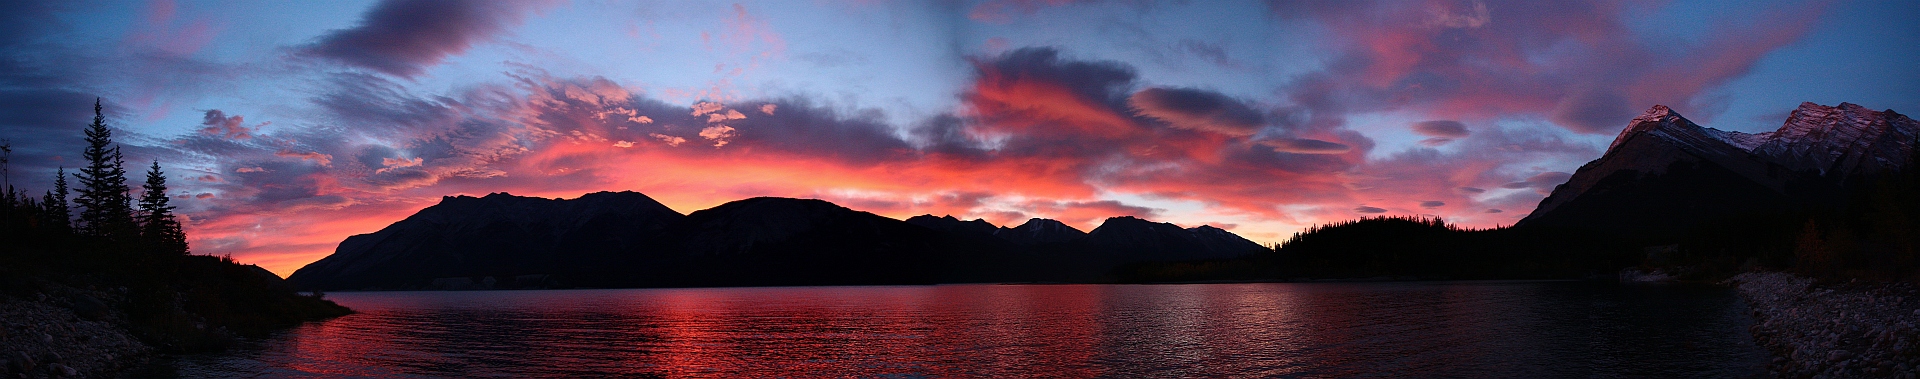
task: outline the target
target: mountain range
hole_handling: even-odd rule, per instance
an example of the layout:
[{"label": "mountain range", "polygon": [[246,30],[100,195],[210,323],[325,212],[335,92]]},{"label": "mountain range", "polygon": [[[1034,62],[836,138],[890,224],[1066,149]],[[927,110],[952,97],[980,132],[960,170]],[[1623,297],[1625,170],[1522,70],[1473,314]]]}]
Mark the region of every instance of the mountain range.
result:
[{"label": "mountain range", "polygon": [[548,199],[497,193],[481,197],[451,196],[377,232],[347,237],[333,254],[296,271],[287,279],[299,288],[326,290],[365,289],[744,286],[761,285],[913,284],[972,282],[1056,282],[1097,280],[1124,264],[1241,257],[1268,249],[1211,225],[1187,228],[1130,217],[1114,217],[1087,233],[1055,220],[1033,219],[1015,228],[999,227],[985,221],[923,215],[903,221],[843,207],[823,200],[764,197],[745,199],[683,215],[638,192],[597,192],[574,199]]},{"label": "mountain range", "polygon": [[[1482,231],[1455,230],[1438,219],[1368,219],[1316,228],[1293,241],[1319,241],[1270,249],[1213,226],[1188,228],[1131,217],[1111,217],[1090,232],[1038,217],[1014,227],[928,214],[901,221],[817,200],[762,197],[736,201],[683,215],[637,192],[598,192],[571,199],[545,199],[497,193],[483,197],[453,196],[374,233],[349,237],[334,254],[295,271],[287,280],[302,289],[547,288],[960,283],[965,282],[1091,282],[1121,280],[1275,280],[1274,274],[1294,277],[1392,276],[1497,278],[1615,270],[1634,261],[1666,258],[1621,249],[1653,245],[1773,266],[1826,264],[1821,251],[1841,251],[1845,265],[1905,267],[1914,262],[1882,259],[1916,242],[1907,237],[1909,214],[1880,209],[1917,209],[1914,147],[1920,144],[1920,123],[1891,110],[1875,111],[1848,102],[1832,107],[1805,102],[1775,132],[1745,133],[1702,127],[1669,108],[1657,105],[1630,121],[1601,157],[1583,165],[1514,227]],[[1854,247],[1819,247],[1836,243]]]},{"label": "mountain range", "polygon": [[1615,278],[1626,269],[1653,270],[1682,279],[1717,280],[1755,270],[1787,270],[1823,278],[1901,280],[1920,279],[1920,160],[1913,150],[1920,142],[1920,124],[1892,110],[1874,111],[1848,102],[1832,107],[1806,103],[1793,110],[1779,129],[1757,134],[1704,128],[1667,107],[1656,106],[1627,123],[1602,156],[1582,166],[1516,225],[1490,229],[1460,229],[1438,218],[1422,216],[1376,216],[1315,226],[1296,234],[1269,253],[1231,260],[1133,265],[1119,276],[1129,282],[1270,281],[1371,278],[1456,279],[1524,279]]},{"label": "mountain range", "polygon": [[1914,148],[1920,137],[1920,123],[1891,110],[1875,111],[1848,102],[1832,107],[1803,102],[1776,131],[1751,134],[1703,127],[1664,106],[1655,106],[1630,122],[1611,144],[1603,156],[1580,167],[1566,183],[1555,188],[1530,215],[1515,224],[1520,227],[1572,227],[1641,236],[1673,235],[1709,224],[1736,219],[1847,206],[1848,192],[1884,174],[1896,172],[1912,161]]}]

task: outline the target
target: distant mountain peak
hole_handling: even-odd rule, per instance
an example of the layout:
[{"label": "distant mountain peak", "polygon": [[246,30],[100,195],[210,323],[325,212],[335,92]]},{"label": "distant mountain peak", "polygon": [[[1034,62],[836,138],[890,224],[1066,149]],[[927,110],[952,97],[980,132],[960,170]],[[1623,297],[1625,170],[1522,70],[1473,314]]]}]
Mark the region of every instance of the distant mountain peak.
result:
[{"label": "distant mountain peak", "polygon": [[1138,251],[1158,249],[1166,250],[1173,246],[1195,246],[1201,248],[1184,250],[1188,259],[1215,259],[1242,256],[1265,248],[1258,244],[1223,230],[1205,225],[1192,228],[1184,228],[1172,223],[1157,222],[1130,216],[1120,216],[1106,219],[1104,223],[1087,234],[1094,245],[1104,250],[1120,254],[1139,254]]},{"label": "distant mountain peak", "polygon": [[1035,245],[1045,243],[1056,243],[1070,241],[1085,237],[1087,233],[1078,229],[1056,220],[1041,218],[1032,218],[1020,225],[1012,228],[1001,228],[994,232],[994,236],[1022,245]]},{"label": "distant mountain peak", "polygon": [[1845,102],[1832,107],[1806,102],[1795,109],[1782,126],[1751,151],[1792,170],[1822,173],[1835,172],[1844,177],[1857,172],[1874,173],[1904,164],[1914,150],[1916,137],[1920,137],[1920,125],[1912,119],[1891,110],[1875,111],[1859,105]]},{"label": "distant mountain peak", "polygon": [[1669,116],[1676,117],[1681,117],[1668,106],[1657,104],[1651,107],[1646,111],[1637,119],[1664,118]]},{"label": "distant mountain peak", "polygon": [[951,215],[937,217],[930,214],[916,216],[903,220],[908,223],[944,232],[964,232],[982,235],[994,235],[998,229],[1003,229],[981,219],[963,220]]},{"label": "distant mountain peak", "polygon": [[1623,129],[1609,146],[1609,151],[1613,150],[1629,139],[1642,134],[1659,131],[1666,131],[1670,134],[1689,134],[1702,127],[1700,127],[1665,105],[1656,105],[1630,121],[1627,128]]},{"label": "distant mountain peak", "polygon": [[1029,220],[1014,229],[1025,228],[1063,228],[1073,230],[1078,232],[1079,230],[1057,220],[1042,218],[1030,218]]},{"label": "distant mountain peak", "polygon": [[1875,111],[1850,102],[1829,107],[1809,102],[1798,105],[1776,131],[1752,134],[1701,127],[1667,107],[1656,105],[1627,125],[1602,156],[1584,165],[1518,224],[1580,224],[1614,229],[1675,230],[1718,217],[1835,203],[1846,200],[1833,198],[1856,175],[1874,175],[1901,168],[1911,159],[1915,145],[1920,145],[1920,126],[1912,119],[1891,110]]}]

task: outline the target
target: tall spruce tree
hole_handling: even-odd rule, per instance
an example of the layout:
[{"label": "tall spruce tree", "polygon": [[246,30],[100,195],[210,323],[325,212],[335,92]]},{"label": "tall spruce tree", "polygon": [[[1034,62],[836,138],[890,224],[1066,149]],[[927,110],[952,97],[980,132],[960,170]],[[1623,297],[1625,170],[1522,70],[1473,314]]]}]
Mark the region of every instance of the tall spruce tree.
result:
[{"label": "tall spruce tree", "polygon": [[[0,180],[4,180],[4,184],[0,185],[5,191],[4,198],[5,206],[11,209],[17,202],[15,194],[10,181],[10,164],[11,144],[10,140],[0,139]],[[25,195],[30,198],[31,195]]]},{"label": "tall spruce tree", "polygon": [[43,210],[42,214],[50,228],[57,233],[63,234],[71,231],[72,214],[68,204],[68,194],[69,190],[63,166],[57,170],[54,188],[44,195],[42,201]]},{"label": "tall spruce tree", "polygon": [[181,225],[171,211],[175,208],[170,205],[164,175],[157,160],[152,165],[143,187],[144,192],[139,202],[142,228],[141,236],[148,247],[158,252],[168,254],[188,254],[188,248]]},{"label": "tall spruce tree", "polygon": [[80,217],[82,234],[111,241],[128,241],[137,237],[138,230],[133,219],[130,190],[126,182],[122,156],[118,148],[111,140],[111,131],[106,125],[100,101],[96,99],[95,118],[85,131],[88,146],[82,153],[88,164],[75,175],[80,185],[75,202],[81,208]]}]

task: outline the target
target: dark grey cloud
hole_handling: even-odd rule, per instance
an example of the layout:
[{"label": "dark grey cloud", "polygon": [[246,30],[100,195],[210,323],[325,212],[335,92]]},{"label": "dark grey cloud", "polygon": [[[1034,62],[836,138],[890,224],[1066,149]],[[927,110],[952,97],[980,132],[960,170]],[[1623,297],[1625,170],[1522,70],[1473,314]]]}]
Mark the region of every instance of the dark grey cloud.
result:
[{"label": "dark grey cloud", "polygon": [[1625,96],[1616,91],[1593,89],[1578,91],[1561,99],[1549,114],[1550,120],[1563,127],[1580,133],[1601,134],[1618,132],[1634,114],[1632,108]]},{"label": "dark grey cloud", "polygon": [[450,119],[455,112],[450,98],[417,96],[406,91],[401,84],[378,76],[359,73],[334,73],[324,79],[325,91],[311,100],[326,112],[327,120],[338,124],[379,133],[418,128],[432,123]]},{"label": "dark grey cloud", "polygon": [[1427,121],[1416,122],[1412,126],[1412,130],[1419,134],[1431,137],[1453,139],[1463,138],[1469,136],[1470,132],[1465,125],[1457,121],[1445,120],[1431,120]]},{"label": "dark grey cloud", "polygon": [[63,45],[49,39],[67,30],[56,14],[64,6],[72,6],[68,2],[21,0],[0,2],[0,82],[10,89],[59,87],[70,83],[76,67],[73,55],[63,50]]},{"label": "dark grey cloud", "polygon": [[1442,201],[1423,201],[1418,204],[1424,208],[1436,208],[1441,207],[1446,205],[1446,203]]},{"label": "dark grey cloud", "polygon": [[531,9],[540,6],[541,2],[521,1],[386,0],[371,8],[354,27],[331,31],[301,51],[307,54],[399,77],[415,77],[450,56],[459,54],[519,23]]},{"label": "dark grey cloud", "polygon": [[1388,211],[1382,208],[1367,206],[1359,206],[1352,209],[1353,212],[1367,214],[1375,214],[1384,213]]},{"label": "dark grey cloud", "polygon": [[[84,145],[81,130],[91,119],[97,92],[85,84],[84,67],[98,62],[83,59],[71,44],[57,40],[70,30],[58,13],[74,5],[67,2],[25,0],[0,2],[0,138],[10,141],[12,152],[9,168],[15,186],[31,191],[50,187],[57,166],[78,167],[78,155]],[[120,110],[110,99],[105,106],[110,117]],[[119,126],[110,119],[110,126]]]},{"label": "dark grey cloud", "polygon": [[1339,143],[1313,139],[1291,138],[1260,140],[1260,144],[1268,146],[1278,152],[1298,154],[1341,154],[1352,150],[1351,146]]},{"label": "dark grey cloud", "polygon": [[[879,164],[916,158],[920,152],[912,142],[897,135],[882,113],[869,109],[844,110],[800,96],[764,100],[711,103],[714,110],[696,115],[685,105],[674,105],[659,100],[625,92],[619,84],[602,78],[565,78],[531,77],[523,85],[536,93],[539,100],[528,102],[538,126],[556,133],[610,145],[623,141],[638,144],[659,144],[658,135],[684,139],[687,148],[698,146],[711,147],[688,154],[717,153],[727,147],[796,153],[808,156],[837,158],[846,163]],[[921,133],[936,143],[963,150],[950,121],[936,121]],[[729,137],[714,140],[701,134],[726,128]],[[584,96],[596,89],[611,95]],[[720,149],[710,148],[722,140],[727,141]],[[645,122],[634,121],[645,116]]]},{"label": "dark grey cloud", "polygon": [[1605,133],[1616,129],[1637,109],[1659,103],[1701,106],[1718,100],[1703,94],[1747,73],[1761,58],[1807,34],[1831,3],[1821,2],[1770,4],[1755,21],[1743,26],[1711,30],[1698,39],[1717,43],[1696,44],[1675,55],[1673,41],[1643,38],[1633,23],[1644,12],[1613,2],[1554,2],[1490,0],[1430,2],[1382,1],[1268,1],[1271,14],[1281,19],[1313,22],[1337,37],[1323,71],[1299,76],[1276,93],[1313,111],[1312,128],[1339,126],[1349,114],[1417,108],[1423,113],[1451,119],[1481,119],[1527,114],[1546,116],[1560,126],[1579,133]]},{"label": "dark grey cloud", "polygon": [[1502,188],[1515,189],[1520,189],[1531,188],[1541,194],[1547,194],[1555,187],[1565,182],[1571,177],[1571,173],[1559,172],[1542,172],[1529,177],[1520,181],[1506,183],[1501,185]]},{"label": "dark grey cloud", "polygon": [[243,117],[239,115],[228,116],[219,109],[204,111],[201,133],[231,139],[250,139],[254,130],[247,126]]},{"label": "dark grey cloud", "polygon": [[1038,81],[1058,84],[1083,98],[1097,100],[1116,110],[1124,109],[1121,105],[1137,77],[1135,70],[1126,64],[1110,61],[1090,61],[1062,59],[1057,49],[1045,47],[1028,47],[1015,50],[987,60],[976,59],[975,62],[983,76],[978,80],[996,82]]},{"label": "dark grey cloud", "polygon": [[1202,59],[1221,67],[1233,68],[1238,66],[1230,57],[1226,49],[1223,45],[1216,43],[1211,43],[1188,39],[1183,39],[1176,45],[1176,49],[1190,56]]},{"label": "dark grey cloud", "polygon": [[1135,93],[1129,98],[1129,105],[1141,115],[1160,120],[1178,128],[1211,132],[1231,136],[1250,136],[1260,131],[1265,126],[1261,113],[1249,107],[1239,100],[1212,91],[1184,88],[1149,88]]},{"label": "dark grey cloud", "polygon": [[741,120],[732,120],[725,123],[738,130],[735,142],[766,148],[773,148],[816,156],[838,157],[852,163],[876,164],[918,157],[918,152],[909,142],[897,136],[879,111],[858,111],[847,114],[803,97],[790,97],[772,101],[751,102],[747,104],[776,104],[778,110],[772,115],[754,113]]}]

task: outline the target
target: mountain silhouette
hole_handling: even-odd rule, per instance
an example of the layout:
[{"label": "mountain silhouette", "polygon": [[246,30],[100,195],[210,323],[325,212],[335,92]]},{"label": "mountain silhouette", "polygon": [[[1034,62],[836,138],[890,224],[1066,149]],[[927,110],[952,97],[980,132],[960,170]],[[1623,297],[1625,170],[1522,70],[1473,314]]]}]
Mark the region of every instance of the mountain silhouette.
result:
[{"label": "mountain silhouette", "polygon": [[606,264],[615,253],[646,254],[654,246],[643,243],[669,225],[686,217],[638,192],[596,192],[570,200],[521,197],[499,192],[479,198],[464,196],[446,197],[440,202],[374,233],[352,236],[341,243],[335,253],[299,269],[288,277],[298,287],[328,289],[402,286],[422,279],[484,277],[585,272]]},{"label": "mountain silhouette", "polygon": [[763,197],[740,200],[682,215],[637,192],[599,192],[572,199],[544,199],[496,193],[484,197],[454,196],[374,233],[348,237],[333,254],[296,271],[287,280],[303,289],[413,289],[917,284],[977,282],[1047,282],[1100,280],[1121,264],[1241,257],[1266,250],[1257,244],[1211,226],[1186,228],[1129,217],[1112,218],[1088,234],[1054,220],[1034,219],[1011,229],[983,221],[923,215],[903,221],[843,207],[823,200]]},{"label": "mountain silhouette", "polygon": [[1581,166],[1566,183],[1555,188],[1530,215],[1515,224],[1521,227],[1570,227],[1644,236],[1675,235],[1706,224],[1741,218],[1844,206],[1847,191],[1874,177],[1899,170],[1911,159],[1920,127],[1913,119],[1890,110],[1876,112],[1848,102],[1832,107],[1803,102],[1777,131],[1753,134],[1704,128],[1664,106],[1656,106],[1631,121],[1600,158]]}]

